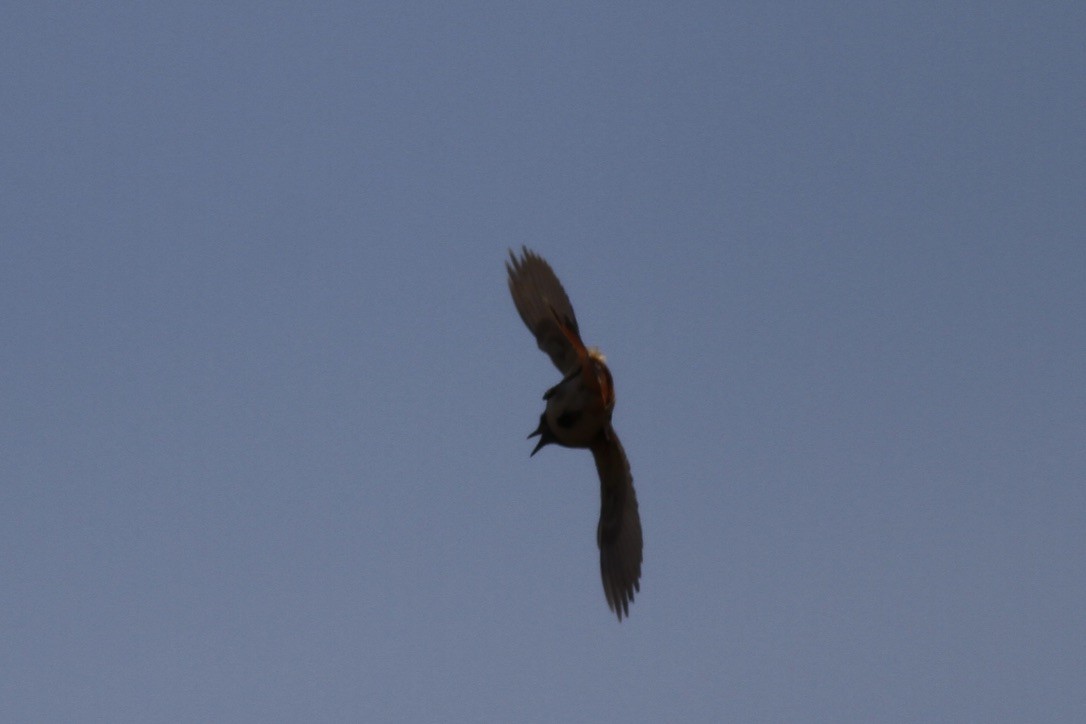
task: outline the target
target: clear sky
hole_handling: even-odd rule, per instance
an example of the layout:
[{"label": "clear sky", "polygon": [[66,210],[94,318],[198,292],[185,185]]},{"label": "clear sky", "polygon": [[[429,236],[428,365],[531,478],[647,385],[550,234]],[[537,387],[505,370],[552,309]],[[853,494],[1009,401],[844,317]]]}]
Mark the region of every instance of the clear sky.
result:
[{"label": "clear sky", "polygon": [[[1086,3],[460,3],[37,3],[8,4],[0,30],[0,628],[0,720],[14,722],[589,721],[1086,722]],[[606,352],[618,392],[614,423],[630,456],[646,540],[641,593],[620,625],[604,603],[595,542],[599,490],[590,454],[552,447],[529,459],[543,391],[559,377],[516,315],[504,279],[507,250],[525,243],[549,260],[571,296],[585,340]]]}]

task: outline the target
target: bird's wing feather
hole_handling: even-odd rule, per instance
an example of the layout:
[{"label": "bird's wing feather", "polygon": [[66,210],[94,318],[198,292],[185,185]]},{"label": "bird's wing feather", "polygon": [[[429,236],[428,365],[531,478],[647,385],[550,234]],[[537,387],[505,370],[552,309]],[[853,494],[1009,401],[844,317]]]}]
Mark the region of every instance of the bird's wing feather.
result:
[{"label": "bird's wing feather", "polygon": [[602,580],[608,605],[620,619],[629,613],[629,606],[639,588],[643,547],[642,533],[637,501],[627,457],[614,429],[607,425],[591,449],[595,460],[601,483],[601,513],[597,532]]},{"label": "bird's wing feather", "polygon": [[546,353],[561,372],[568,373],[581,362],[577,347],[583,348],[575,315],[571,303],[560,282],[547,262],[530,250],[523,248],[520,259],[510,250],[510,261],[506,262],[510,292],[518,312],[526,325],[536,338],[539,348]]}]

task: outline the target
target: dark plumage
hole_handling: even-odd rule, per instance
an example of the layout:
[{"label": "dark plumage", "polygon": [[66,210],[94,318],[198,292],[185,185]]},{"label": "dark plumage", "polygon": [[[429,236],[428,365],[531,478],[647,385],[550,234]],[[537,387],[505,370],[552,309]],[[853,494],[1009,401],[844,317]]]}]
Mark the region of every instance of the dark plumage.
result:
[{"label": "dark plumage", "polygon": [[563,380],[543,394],[546,406],[538,427],[529,437],[540,436],[532,455],[548,444],[591,449],[600,479],[601,509],[597,533],[602,581],[607,602],[620,620],[629,614],[629,606],[639,589],[643,543],[637,500],[626,454],[610,422],[615,401],[611,375],[601,354],[583,344],[572,306],[560,282],[545,260],[525,248],[519,259],[511,252],[507,267],[510,291],[521,318],[536,338],[539,348],[548,355],[563,376]]}]

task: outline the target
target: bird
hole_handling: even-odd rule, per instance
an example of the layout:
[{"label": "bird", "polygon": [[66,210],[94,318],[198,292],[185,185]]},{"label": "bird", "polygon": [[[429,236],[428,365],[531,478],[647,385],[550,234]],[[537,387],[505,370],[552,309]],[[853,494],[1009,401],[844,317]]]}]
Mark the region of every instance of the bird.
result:
[{"label": "bird", "polygon": [[643,546],[641,522],[628,458],[612,424],[615,396],[612,376],[602,352],[583,343],[574,311],[566,292],[548,262],[526,247],[522,247],[520,258],[511,249],[506,264],[509,287],[515,307],[540,348],[557,367],[563,379],[544,393],[545,406],[537,427],[527,438],[539,437],[530,457],[549,444],[591,450],[600,481],[601,505],[597,534],[602,582],[607,605],[621,622],[640,587]]}]

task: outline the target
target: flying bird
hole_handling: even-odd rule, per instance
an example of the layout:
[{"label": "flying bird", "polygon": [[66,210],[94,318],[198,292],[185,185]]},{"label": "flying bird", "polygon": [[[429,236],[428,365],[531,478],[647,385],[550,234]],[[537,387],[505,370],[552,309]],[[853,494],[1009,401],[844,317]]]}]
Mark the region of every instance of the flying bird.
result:
[{"label": "flying bird", "polygon": [[597,533],[603,588],[608,605],[621,621],[639,589],[643,542],[637,502],[627,457],[611,422],[615,399],[612,377],[601,352],[583,344],[573,308],[560,282],[547,262],[525,247],[519,259],[512,251],[506,264],[509,288],[517,311],[536,339],[540,349],[547,354],[562,375],[562,380],[544,393],[545,408],[536,430],[527,436],[540,438],[530,456],[552,443],[571,448],[587,448],[592,452],[600,479],[601,507]]}]

